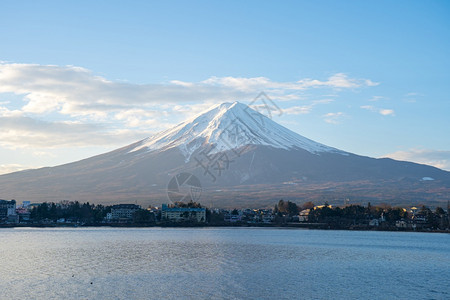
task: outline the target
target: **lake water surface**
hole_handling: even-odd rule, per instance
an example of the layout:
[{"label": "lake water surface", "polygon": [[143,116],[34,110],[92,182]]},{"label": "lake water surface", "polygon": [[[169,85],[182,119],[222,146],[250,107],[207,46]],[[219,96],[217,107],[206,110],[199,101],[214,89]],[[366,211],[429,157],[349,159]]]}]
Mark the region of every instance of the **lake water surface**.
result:
[{"label": "lake water surface", "polygon": [[0,299],[450,299],[450,234],[391,232],[335,231],[264,228],[147,228],[143,229],[131,228],[16,228],[12,229],[0,229]]}]

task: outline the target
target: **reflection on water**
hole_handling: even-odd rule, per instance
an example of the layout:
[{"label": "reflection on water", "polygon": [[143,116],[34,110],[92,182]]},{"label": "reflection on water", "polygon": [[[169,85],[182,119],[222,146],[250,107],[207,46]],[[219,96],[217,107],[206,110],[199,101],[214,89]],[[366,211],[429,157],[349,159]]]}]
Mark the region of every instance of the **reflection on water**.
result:
[{"label": "reflection on water", "polygon": [[450,236],[445,234],[332,231],[252,228],[163,229],[159,228],[139,229],[91,228],[23,229],[0,229],[0,299],[205,299],[296,299],[303,298],[326,299],[335,298],[358,299],[362,298],[381,299],[450,299],[449,277],[450,273]]}]

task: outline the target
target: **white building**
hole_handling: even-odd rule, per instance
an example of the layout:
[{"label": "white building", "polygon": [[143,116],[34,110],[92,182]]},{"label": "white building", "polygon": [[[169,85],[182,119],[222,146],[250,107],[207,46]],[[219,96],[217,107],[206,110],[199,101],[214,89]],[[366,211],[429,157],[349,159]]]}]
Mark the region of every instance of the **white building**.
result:
[{"label": "white building", "polygon": [[162,204],[161,217],[162,220],[166,220],[175,222],[186,221],[206,222],[206,209],[204,208],[177,207],[169,207],[165,204]]},{"label": "white building", "polygon": [[397,220],[395,226],[398,228],[407,228],[408,225],[406,221],[402,220]]},{"label": "white building", "polygon": [[111,213],[107,213],[107,220],[110,221],[128,220],[132,220],[136,211],[140,210],[142,208],[138,205],[132,204],[120,204],[116,205],[111,206]]},{"label": "white building", "polygon": [[311,209],[304,209],[306,210],[302,210],[299,214],[299,222],[307,222],[309,218],[310,210]]},{"label": "white building", "polygon": [[0,200],[0,221],[17,222],[16,205],[16,201],[14,200],[9,201],[5,200]]}]

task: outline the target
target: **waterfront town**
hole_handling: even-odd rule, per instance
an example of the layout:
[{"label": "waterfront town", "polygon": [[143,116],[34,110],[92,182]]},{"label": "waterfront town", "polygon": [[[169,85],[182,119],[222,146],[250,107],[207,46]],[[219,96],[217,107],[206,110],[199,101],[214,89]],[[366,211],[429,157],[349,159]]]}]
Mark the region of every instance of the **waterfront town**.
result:
[{"label": "waterfront town", "polygon": [[164,204],[159,207],[153,207],[143,208],[136,204],[119,204],[108,206],[69,201],[36,203],[24,201],[19,206],[15,200],[0,200],[0,227],[29,226],[41,226],[45,227],[58,226],[279,226],[330,229],[379,230],[436,231],[450,232],[450,208],[448,203],[446,209],[439,207],[432,209],[424,205],[407,207],[392,207],[386,204],[373,206],[369,203],[366,207],[358,204],[346,204],[342,206],[333,206],[326,203],[322,205],[316,205],[311,202],[306,202],[300,205],[289,201],[279,200],[273,208],[245,209],[230,209],[206,208],[196,202]]}]

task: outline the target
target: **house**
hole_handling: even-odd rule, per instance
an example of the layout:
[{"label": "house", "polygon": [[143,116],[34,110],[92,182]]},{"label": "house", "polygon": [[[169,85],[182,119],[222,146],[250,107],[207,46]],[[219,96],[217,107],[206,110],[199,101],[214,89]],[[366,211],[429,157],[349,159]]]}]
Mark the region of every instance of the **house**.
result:
[{"label": "house", "polygon": [[16,214],[18,215],[19,219],[19,223],[25,223],[30,221],[30,217],[31,213],[27,208],[22,206],[16,209]]},{"label": "house", "polygon": [[133,220],[134,215],[136,211],[140,210],[142,208],[138,205],[132,204],[116,204],[118,205],[113,205],[111,208],[111,213],[108,213],[106,219],[109,221],[129,221]]},{"label": "house", "polygon": [[233,223],[235,222],[242,221],[242,216],[238,214],[225,214],[224,219],[225,222],[229,222]]},{"label": "house", "polygon": [[16,213],[16,201],[14,200],[9,201],[5,200],[0,200],[0,222],[3,221],[14,223],[18,222],[18,217]]},{"label": "house", "polygon": [[408,226],[407,222],[404,220],[397,220],[395,224],[396,227],[399,228],[407,228]]},{"label": "house", "polygon": [[374,227],[378,227],[380,223],[379,219],[373,219],[369,221],[369,226]]},{"label": "house", "polygon": [[425,215],[421,214],[416,214],[414,215],[413,215],[412,219],[414,223],[426,223],[427,221],[427,217]]},{"label": "house", "polygon": [[291,222],[300,222],[299,219],[299,215],[295,215],[291,217]]},{"label": "house", "polygon": [[271,214],[264,214],[262,217],[262,222],[265,223],[269,223],[273,222],[274,216]]},{"label": "house", "polygon": [[310,211],[310,209],[305,209],[300,212],[298,218],[300,223],[301,222],[307,222],[309,217]]},{"label": "house", "polygon": [[175,222],[187,221],[206,222],[206,209],[204,208],[180,207],[176,206],[170,207],[166,204],[162,204],[161,213],[161,220],[165,220]]}]

